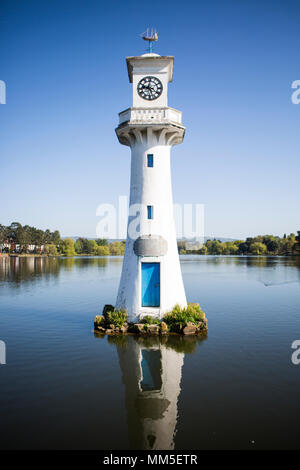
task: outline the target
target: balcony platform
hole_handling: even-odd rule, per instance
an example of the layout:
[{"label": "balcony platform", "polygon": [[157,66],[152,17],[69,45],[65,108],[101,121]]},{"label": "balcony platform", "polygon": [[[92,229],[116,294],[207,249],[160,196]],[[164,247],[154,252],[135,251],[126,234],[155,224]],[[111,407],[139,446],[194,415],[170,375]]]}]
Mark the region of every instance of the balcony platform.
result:
[{"label": "balcony platform", "polygon": [[119,113],[119,126],[126,123],[131,124],[163,124],[168,123],[178,125],[182,125],[182,113],[174,108],[167,107],[165,108],[129,108]]}]

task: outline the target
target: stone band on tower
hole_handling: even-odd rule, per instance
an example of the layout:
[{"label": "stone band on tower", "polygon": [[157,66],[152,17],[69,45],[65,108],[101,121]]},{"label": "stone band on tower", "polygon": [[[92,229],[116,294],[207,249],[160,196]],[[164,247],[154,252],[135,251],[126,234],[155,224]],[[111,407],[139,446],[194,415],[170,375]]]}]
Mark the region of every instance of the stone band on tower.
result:
[{"label": "stone band on tower", "polygon": [[[170,156],[171,147],[183,141],[185,130],[181,123],[181,112],[168,106],[168,83],[172,81],[174,57],[162,56],[152,53],[148,53],[137,57],[127,57],[127,63],[129,79],[133,86],[133,106],[119,114],[119,125],[116,130],[119,142],[131,148],[131,171],[129,213],[126,246],[121,277],[116,305],[116,309],[127,308],[129,321],[134,321],[141,316],[150,315],[161,317],[178,303],[181,307],[186,307],[186,299],[179,260],[173,211]],[[139,232],[136,236],[136,217],[139,213]]]}]

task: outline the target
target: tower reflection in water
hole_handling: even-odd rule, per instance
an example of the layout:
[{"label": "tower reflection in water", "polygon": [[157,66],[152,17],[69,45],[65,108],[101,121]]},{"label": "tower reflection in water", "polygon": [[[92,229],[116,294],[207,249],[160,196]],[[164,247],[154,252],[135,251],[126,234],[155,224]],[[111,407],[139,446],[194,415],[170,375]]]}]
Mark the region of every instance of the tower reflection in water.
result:
[{"label": "tower reflection in water", "polygon": [[125,386],[125,397],[130,445],[132,449],[157,450],[169,450],[174,449],[174,440],[177,428],[178,410],[178,400],[181,388],[182,369],[184,362],[184,355],[194,351],[201,339],[194,337],[187,338],[178,336],[158,337],[130,337],[109,337],[109,341],[115,343],[117,348],[122,375],[122,379]]}]

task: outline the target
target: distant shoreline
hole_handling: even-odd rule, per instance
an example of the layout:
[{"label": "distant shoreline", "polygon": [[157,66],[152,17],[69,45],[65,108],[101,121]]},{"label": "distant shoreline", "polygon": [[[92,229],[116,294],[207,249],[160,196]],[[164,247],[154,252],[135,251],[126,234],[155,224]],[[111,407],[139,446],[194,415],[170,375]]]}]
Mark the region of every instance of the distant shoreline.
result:
[{"label": "distant shoreline", "polygon": [[[52,232],[48,229],[44,230],[27,225],[23,226],[17,222],[13,222],[8,226],[0,225],[0,252],[15,256],[27,255],[48,256],[65,256],[69,257],[76,256],[120,256],[124,255],[125,249],[125,240],[111,240],[102,238],[90,239],[80,237],[76,239],[61,237],[58,230]],[[264,235],[258,235],[254,237],[248,237],[244,240],[218,239],[214,238],[212,239],[204,238],[204,243],[196,240],[189,240],[185,239],[177,240],[178,251],[180,255],[215,255],[274,256],[291,256],[300,254],[300,229],[297,234],[293,233],[288,234],[284,233],[282,237],[268,234]]]},{"label": "distant shoreline", "polygon": [[[54,255],[42,254],[38,254],[34,253],[32,254],[0,253],[0,258],[29,258],[33,257],[40,258],[63,258],[67,259],[74,258],[90,257],[95,258],[107,258],[124,257],[124,255],[106,255],[84,254],[78,254],[71,256],[64,255],[60,254]],[[291,254],[287,255],[277,254],[220,254],[212,254],[190,253],[181,253],[180,256],[187,256],[224,257],[251,257],[249,258],[256,257],[266,258],[269,257],[274,257],[278,258],[279,257],[283,258],[298,257],[300,256],[300,254]]]}]

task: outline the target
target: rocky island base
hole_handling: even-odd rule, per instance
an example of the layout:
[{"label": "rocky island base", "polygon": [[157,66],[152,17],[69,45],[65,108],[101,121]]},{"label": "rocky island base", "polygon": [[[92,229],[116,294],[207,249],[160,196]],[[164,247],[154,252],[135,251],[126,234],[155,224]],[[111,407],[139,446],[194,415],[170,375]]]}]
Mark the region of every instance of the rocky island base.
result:
[{"label": "rocky island base", "polygon": [[103,311],[102,315],[97,315],[94,319],[94,329],[96,333],[111,335],[120,335],[129,334],[145,336],[150,335],[164,335],[171,334],[192,335],[207,334],[207,320],[205,314],[197,303],[188,303],[187,307],[182,309],[178,304],[161,319],[157,317],[150,315],[143,316],[138,322],[134,323],[128,322],[127,310],[117,310],[111,305],[105,305]]}]

